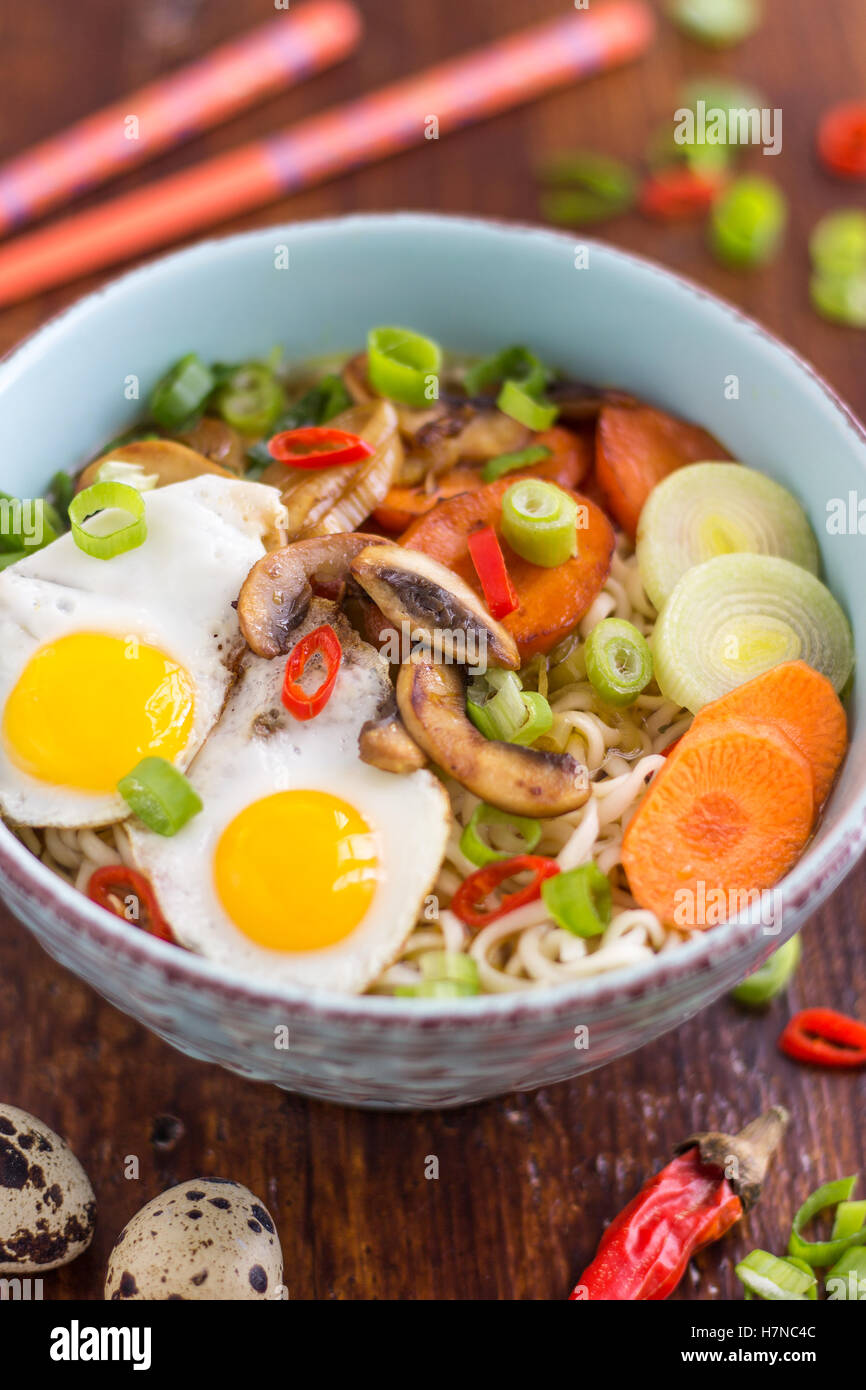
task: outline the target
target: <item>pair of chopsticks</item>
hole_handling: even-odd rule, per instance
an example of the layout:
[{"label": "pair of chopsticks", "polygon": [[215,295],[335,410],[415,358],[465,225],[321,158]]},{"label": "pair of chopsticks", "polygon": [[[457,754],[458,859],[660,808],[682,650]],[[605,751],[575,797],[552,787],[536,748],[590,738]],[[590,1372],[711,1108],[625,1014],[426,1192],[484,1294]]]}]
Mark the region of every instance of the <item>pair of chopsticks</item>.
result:
[{"label": "pair of chopsticks", "polygon": [[[647,49],[654,32],[654,17],[644,0],[610,0],[527,29],[241,147],[0,246],[0,305],[12,303],[146,252],[302,189],[424,141],[435,117],[438,136],[526,102],[555,87],[631,60]],[[310,0],[167,78],[154,83],[0,167],[0,234],[17,228],[53,206],[206,129],[253,102],[347,56],[361,40],[361,19],[351,0]]]}]

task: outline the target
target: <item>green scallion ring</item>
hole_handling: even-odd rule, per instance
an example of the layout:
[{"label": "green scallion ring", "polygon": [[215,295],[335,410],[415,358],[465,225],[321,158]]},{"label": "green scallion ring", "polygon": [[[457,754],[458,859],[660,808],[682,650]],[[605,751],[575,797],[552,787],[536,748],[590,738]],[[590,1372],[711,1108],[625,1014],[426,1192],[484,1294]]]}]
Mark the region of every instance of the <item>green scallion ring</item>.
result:
[{"label": "green scallion ring", "polygon": [[755,30],[761,19],[761,7],[757,0],[668,0],[668,12],[673,22],[694,39],[711,47],[727,47],[741,42]]},{"label": "green scallion ring", "polygon": [[482,683],[470,685],[467,698],[467,714],[482,734],[489,739],[510,742],[526,723],[528,715],[519,678],[514,672],[495,671],[490,670]]},{"label": "green scallion ring", "polygon": [[430,379],[437,378],[442,362],[441,348],[434,341],[410,330],[393,326],[381,326],[369,330],[367,342],[367,375],[372,386],[383,396],[395,401],[417,407],[429,405],[438,395],[430,393]]},{"label": "green scallion ring", "polygon": [[860,1232],[866,1225],[866,1200],[840,1202],[836,1210],[830,1239],[843,1239]]},{"label": "green scallion ring", "polygon": [[482,480],[486,483],[492,482],[511,471],[533,466],[551,456],[552,452],[548,446],[537,445],[518,451],[502,454],[488,460],[484,465],[482,471]]},{"label": "green scallion ring", "polygon": [[529,746],[544,734],[548,733],[553,725],[553,714],[549,703],[545,697],[537,692],[522,692],[521,696],[526,712],[526,719],[509,741],[524,746]]},{"label": "green scallion ring", "polygon": [[187,778],[167,760],[157,756],[146,756],[118,784],[118,791],[139,819],[154,832],[167,837],[175,835],[190,819],[202,809],[203,803]]},{"label": "green scallion ring", "polygon": [[548,429],[554,422],[559,412],[558,406],[540,401],[527,388],[526,384],[508,378],[504,383],[497,397],[497,407],[504,413],[533,431],[542,431]]},{"label": "green scallion ring", "polygon": [[535,478],[525,478],[513,483],[503,496],[501,520],[503,536],[513,550],[525,560],[543,567],[551,568],[563,563],[577,553],[577,505],[570,496],[554,484]]},{"label": "green scallion ring", "polygon": [[811,258],[816,269],[831,276],[844,276],[866,272],[866,212],[859,209],[847,209],[834,212],[824,217],[817,223],[810,236],[809,247]]},{"label": "green scallion ring", "polygon": [[788,1246],[788,1254],[803,1260],[812,1267],[825,1267],[835,1263],[850,1247],[866,1245],[866,1227],[844,1237],[822,1241],[807,1241],[802,1234],[802,1229],[821,1211],[849,1202],[857,1181],[857,1174],[850,1177],[823,1185],[811,1194],[796,1213]]},{"label": "green scallion ring", "polygon": [[453,998],[474,996],[479,993],[479,989],[464,981],[444,979],[423,980],[417,985],[395,987],[394,993],[396,997],[429,998]]},{"label": "green scallion ring", "polygon": [[156,385],[150,399],[150,412],[153,419],[162,427],[169,430],[179,429],[197,415],[203,408],[216,383],[214,373],[201,360],[197,354],[193,352],[180,359]]},{"label": "green scallion ring", "polygon": [[238,367],[215,395],[214,405],[221,418],[230,426],[242,434],[254,436],[267,433],[284,407],[285,401],[283,390],[270,367],[262,363],[251,362]]},{"label": "green scallion ring", "polygon": [[820,270],[810,278],[810,297],[813,307],[824,319],[850,327],[866,328],[866,271],[850,274],[833,274]]},{"label": "green scallion ring", "polygon": [[846,1251],[843,1255],[826,1274],[825,1285],[828,1298],[834,1301],[866,1301],[866,1250],[859,1248]]},{"label": "green scallion ring", "polygon": [[779,187],[768,179],[755,175],[748,175],[736,180],[712,206],[709,223],[709,247],[722,263],[736,268],[762,265],[770,261],[781,243],[787,219],[787,201]]},{"label": "green scallion ring", "polygon": [[761,1007],[769,1002],[786,987],[797,968],[801,955],[800,935],[795,935],[738,985],[732,992],[732,998],[742,1004],[752,1007]]},{"label": "green scallion ring", "polygon": [[515,344],[473,365],[465,371],[464,386],[468,395],[477,395],[509,378],[520,382],[529,394],[535,395],[543,391],[551,374],[537,356],[524,346]]},{"label": "green scallion ring", "polygon": [[585,656],[587,675],[595,691],[606,703],[619,707],[631,704],[649,683],[653,674],[653,661],[648,642],[635,626],[626,620],[617,618],[607,618],[598,623],[591,631],[586,641]]},{"label": "green scallion ring", "polygon": [[[69,516],[73,538],[77,546],[89,556],[105,560],[134,549],[143,543],[147,535],[144,498],[137,489],[124,483],[107,481],[95,483],[76,495],[69,507]],[[117,509],[128,514],[133,520],[105,534],[85,529],[84,523],[90,516],[107,509]]]},{"label": "green scallion ring", "polygon": [[813,1270],[799,1261],[779,1258],[763,1250],[754,1250],[735,1266],[735,1272],[752,1296],[763,1300],[782,1301],[804,1301],[808,1298],[816,1296],[817,1280]]},{"label": "green scallion ring", "polygon": [[479,972],[476,961],[468,953],[443,950],[436,950],[423,953],[417,959],[423,980],[447,980],[470,986],[473,992],[478,992],[480,988]]},{"label": "green scallion ring", "polygon": [[[475,809],[461,836],[460,849],[466,858],[478,868],[510,858],[516,853],[531,854],[541,839],[541,821],[514,815],[482,802]],[[506,826],[520,835],[524,842],[519,851],[511,850],[497,851],[483,841],[479,833],[479,827],[486,824]]]},{"label": "green scallion ring", "polygon": [[589,938],[603,934],[611,919],[612,907],[611,885],[607,877],[593,862],[552,876],[542,883],[541,896],[550,915],[559,926],[580,937]]}]

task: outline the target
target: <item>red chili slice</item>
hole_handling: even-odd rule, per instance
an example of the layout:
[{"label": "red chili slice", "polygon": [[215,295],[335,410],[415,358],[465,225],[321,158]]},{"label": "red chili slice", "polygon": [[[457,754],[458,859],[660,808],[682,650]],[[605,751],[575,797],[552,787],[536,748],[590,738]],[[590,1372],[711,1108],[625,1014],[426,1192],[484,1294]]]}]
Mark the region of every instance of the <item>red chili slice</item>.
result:
[{"label": "red chili slice", "polygon": [[[507,913],[539,898],[542,883],[561,871],[556,861],[542,856],[519,855],[507,860],[493,863],[477,870],[464,880],[451,900],[450,909],[466,925],[479,929],[497,920]],[[529,870],[535,875],[528,885],[505,896],[497,907],[483,911],[482,906],[491,893],[510,877]]]},{"label": "red chili slice", "polygon": [[860,178],[866,177],[866,102],[852,102],[836,106],[826,113],[819,123],[817,139],[818,152],[822,161],[831,172],[847,177]]},{"label": "red chili slice", "polygon": [[[332,693],[341,661],[342,649],[338,636],[330,625],[325,624],[310,632],[299,641],[288,656],[282,693],[282,701],[287,710],[299,721],[308,721],[316,717],[326,705]],[[308,693],[297,683],[309,661],[318,654],[324,658],[325,674],[322,682],[314,692]]]},{"label": "red chili slice", "polygon": [[866,1025],[841,1013],[825,1008],[813,1008],[799,1012],[790,1019],[779,1040],[779,1049],[796,1060],[836,1068],[848,1068],[866,1065]]},{"label": "red chili slice", "polygon": [[517,595],[509,575],[499,541],[493,526],[486,526],[472,533],[467,540],[468,548],[491,615],[498,620],[516,610],[519,605]]},{"label": "red chili slice", "polygon": [[666,220],[678,220],[702,214],[708,210],[721,190],[722,185],[720,179],[698,174],[687,167],[661,171],[647,179],[641,191],[639,203],[640,209],[645,215]]},{"label": "red chili slice", "polygon": [[[87,888],[87,896],[100,906],[126,921],[138,926],[161,940],[176,942],[173,932],[163,916],[155,895],[149,881],[135,869],[120,864],[99,867],[92,873]],[[137,898],[139,915],[136,919],[127,917],[127,901],[129,897]],[[142,917],[141,908],[144,908],[146,916]]]},{"label": "red chili slice", "polygon": [[278,461],[297,468],[310,470],[358,462],[373,455],[375,448],[360,436],[339,429],[322,427],[306,427],[282,432],[269,439],[268,449],[272,457]]}]

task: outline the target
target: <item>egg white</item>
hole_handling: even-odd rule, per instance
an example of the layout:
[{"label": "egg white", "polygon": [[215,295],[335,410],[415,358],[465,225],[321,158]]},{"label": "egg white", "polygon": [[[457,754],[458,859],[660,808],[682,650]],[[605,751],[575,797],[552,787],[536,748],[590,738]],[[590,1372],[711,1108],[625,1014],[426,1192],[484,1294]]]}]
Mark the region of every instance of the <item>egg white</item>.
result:
[{"label": "egg white", "polygon": [[[204,807],[176,836],[167,839],[149,831],[133,818],[124,827],[133,864],[148,876],[164,914],[182,945],[243,973],[257,977],[352,993],[364,990],[399,953],[434,882],[444,853],[451,815],[448,797],[439,780],[426,769],[400,776],[363,764],[358,756],[358,736],[363,722],[378,715],[392,694],[385,657],[358,637],[334,604],[316,598],[296,638],[327,621],[337,630],[344,654],[333,692],[322,712],[310,722],[297,722],[280,702],[286,660],[246,656],[222,716],[187,774]],[[376,841],[380,878],[362,923],[345,939],[324,949],[286,952],[264,948],[241,933],[224,910],[214,886],[213,855],[223,830],[247,805],[268,795],[293,788],[328,792],[350,803],[368,821]],[[291,882],[286,883],[287,903],[291,903]]]},{"label": "egg white", "polygon": [[[43,645],[75,632],[98,632],[155,646],[185,669],[195,686],[195,709],[191,735],[176,765],[186,768],[219,716],[233,675],[231,666],[242,644],[236,613],[231,606],[249,569],[278,539],[284,512],[276,490],[261,484],[207,475],[145,493],[147,536],[142,546],[105,561],[85,554],[69,533],[0,573],[0,712],[29,660]],[[0,811],[19,825],[74,827],[99,825],[126,817],[129,808],[120,796],[55,785],[31,777],[11,761],[0,737]]]}]

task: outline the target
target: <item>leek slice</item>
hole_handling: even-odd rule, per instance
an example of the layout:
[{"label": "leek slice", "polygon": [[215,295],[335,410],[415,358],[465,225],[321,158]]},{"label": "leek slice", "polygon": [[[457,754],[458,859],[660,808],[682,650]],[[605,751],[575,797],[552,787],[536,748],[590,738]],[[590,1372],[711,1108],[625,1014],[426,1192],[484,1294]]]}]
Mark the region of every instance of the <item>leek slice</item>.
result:
[{"label": "leek slice", "polygon": [[650,642],[657,682],[663,695],[695,713],[708,703],[781,662],[801,659],[826,676],[838,693],[845,684],[853,666],[853,640],[848,620],[833,595],[813,574],[784,558],[749,554],[727,554],[710,559],[690,569],[680,579],[658,619]]},{"label": "leek slice", "polygon": [[654,605],[660,610],[685,572],[690,568],[717,555],[744,552],[780,556],[817,575],[819,564],[818,546],[805,512],[792,493],[764,474],[736,463],[696,463],[676,470],[654,488],[642,511],[637,533],[637,559],[643,586]]}]

